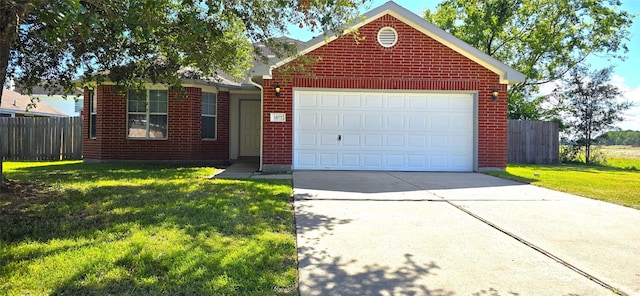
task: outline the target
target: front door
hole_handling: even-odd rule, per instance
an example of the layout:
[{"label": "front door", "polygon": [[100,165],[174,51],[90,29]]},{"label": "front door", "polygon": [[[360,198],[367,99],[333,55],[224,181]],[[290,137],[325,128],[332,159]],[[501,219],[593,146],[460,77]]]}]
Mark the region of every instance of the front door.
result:
[{"label": "front door", "polygon": [[239,156],[260,156],[260,134],[261,106],[259,100],[240,100],[240,147]]}]

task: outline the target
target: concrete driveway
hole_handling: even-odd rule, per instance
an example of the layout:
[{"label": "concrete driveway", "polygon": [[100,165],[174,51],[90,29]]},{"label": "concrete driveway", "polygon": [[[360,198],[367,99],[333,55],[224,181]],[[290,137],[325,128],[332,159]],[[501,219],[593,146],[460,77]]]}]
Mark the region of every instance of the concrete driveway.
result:
[{"label": "concrete driveway", "polygon": [[640,295],[640,211],[480,174],[468,173],[352,172],[320,171],[295,171],[293,175],[297,232],[300,291],[302,295],[616,295]]}]

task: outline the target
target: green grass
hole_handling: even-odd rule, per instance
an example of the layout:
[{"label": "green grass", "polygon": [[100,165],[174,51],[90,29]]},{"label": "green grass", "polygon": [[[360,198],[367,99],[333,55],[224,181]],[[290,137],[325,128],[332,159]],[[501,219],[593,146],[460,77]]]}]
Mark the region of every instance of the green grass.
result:
[{"label": "green grass", "polygon": [[291,191],[290,181],[255,181],[209,180],[202,177],[213,174],[214,168],[196,168],[165,165],[117,164],[84,164],[77,162],[4,162],[6,177],[15,180],[41,181],[52,187],[16,198],[0,194],[0,295],[33,295],[54,294],[77,295],[139,295],[156,294],[179,295],[296,295],[296,256],[293,215],[290,203]]},{"label": "green grass", "polygon": [[569,193],[635,208],[640,210],[640,171],[602,166],[578,165],[508,165],[506,172],[488,172],[492,175]]},{"label": "green grass", "polygon": [[608,157],[606,160],[605,166],[624,169],[640,171],[640,159],[631,159],[612,157]]}]

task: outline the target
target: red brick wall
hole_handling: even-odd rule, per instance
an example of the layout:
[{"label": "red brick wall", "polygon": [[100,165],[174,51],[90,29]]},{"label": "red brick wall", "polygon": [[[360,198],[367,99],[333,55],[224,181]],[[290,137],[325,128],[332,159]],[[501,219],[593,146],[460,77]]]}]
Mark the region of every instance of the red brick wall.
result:
[{"label": "red brick wall", "polygon": [[[178,161],[199,160],[227,160],[229,156],[229,139],[228,135],[229,117],[229,92],[218,92],[218,116],[217,120],[218,136],[216,140],[201,140],[200,132],[201,116],[201,89],[194,87],[186,87],[187,98],[181,97],[170,89],[168,101],[168,139],[162,140],[127,139],[126,134],[127,128],[126,95],[120,94],[115,90],[115,86],[103,85],[97,87],[97,118],[96,139],[89,139],[89,112],[84,113],[83,149],[84,159],[107,160],[174,160]],[[89,110],[88,91],[85,91],[85,110]]]},{"label": "red brick wall", "polygon": [[[452,50],[391,16],[387,15],[360,28],[359,32],[365,39],[356,44],[351,35],[337,39],[314,50],[306,55],[321,58],[311,69],[316,77],[280,75],[276,69],[271,80],[265,80],[263,124],[264,128],[264,140],[263,165],[292,165],[293,132],[292,127],[292,89],[296,87],[333,88],[444,91],[461,90],[478,92],[478,164],[480,168],[487,167],[505,168],[506,164],[506,139],[507,117],[506,85],[499,85],[499,76],[471,60]],[[390,48],[385,48],[377,43],[377,32],[385,26],[392,26],[398,33],[398,43]],[[269,122],[269,114],[273,112],[285,112],[288,120],[284,123]],[[491,100],[491,91],[496,87],[500,89],[500,98],[495,102]],[[275,84],[281,85],[281,98],[276,98],[272,90]]]}]

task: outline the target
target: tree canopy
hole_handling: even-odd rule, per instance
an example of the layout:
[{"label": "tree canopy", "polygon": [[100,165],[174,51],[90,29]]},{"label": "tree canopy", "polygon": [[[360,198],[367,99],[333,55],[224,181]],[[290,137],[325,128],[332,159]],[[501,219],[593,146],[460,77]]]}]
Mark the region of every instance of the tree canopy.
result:
[{"label": "tree canopy", "polygon": [[219,70],[236,78],[242,77],[262,53],[255,44],[262,43],[278,56],[293,54],[295,48],[277,38],[286,34],[288,25],[293,24],[321,33],[342,30],[343,26],[358,14],[357,7],[368,0],[293,0],[273,1],[251,0],[5,0],[0,2],[0,80],[4,85],[11,78],[24,89],[43,84],[46,89],[71,92],[77,81],[108,79],[121,85],[130,86],[140,85],[143,80],[178,86],[182,77],[178,70],[184,68],[195,69],[199,77],[214,77]]},{"label": "tree canopy", "polygon": [[634,15],[620,9],[620,0],[605,0],[601,1],[585,0],[443,0],[434,11],[426,10],[425,19],[473,46],[525,74],[526,80],[509,88],[509,118],[514,119],[539,119],[542,100],[534,97],[541,84],[558,80],[564,77],[575,67],[591,55],[602,55],[614,58],[623,58],[628,50],[625,42],[630,39],[630,29]]},{"label": "tree canopy", "polygon": [[586,66],[579,66],[571,70],[570,75],[565,81],[561,89],[554,93],[553,98],[557,100],[556,105],[560,106],[561,115],[569,133],[578,147],[583,147],[585,151],[585,162],[589,163],[591,159],[591,147],[596,138],[614,126],[623,119],[623,112],[632,106],[630,102],[618,102],[623,93],[615,86],[610,83],[612,68],[606,68],[601,70],[589,71]]},{"label": "tree canopy", "polygon": [[597,138],[596,140],[599,144],[610,145],[633,145],[635,146],[640,145],[640,131],[635,131],[628,130],[624,131],[610,131],[605,133]]},{"label": "tree canopy", "polygon": [[226,0],[222,1],[198,0],[9,0],[0,5],[0,78],[4,82],[4,73],[27,88],[43,81],[62,85],[66,88],[72,87],[71,81],[101,74],[116,82],[126,83],[145,76],[155,82],[174,84],[178,82],[177,69],[187,67],[196,68],[201,76],[213,76],[218,70],[235,77],[242,77],[254,62],[255,55],[260,55],[260,51],[252,46],[258,43],[266,44],[276,55],[284,56],[292,53],[291,46],[277,39],[286,33],[288,24],[296,24],[319,32],[338,29],[348,20],[357,14],[357,7],[365,1],[359,0],[292,1]]}]

